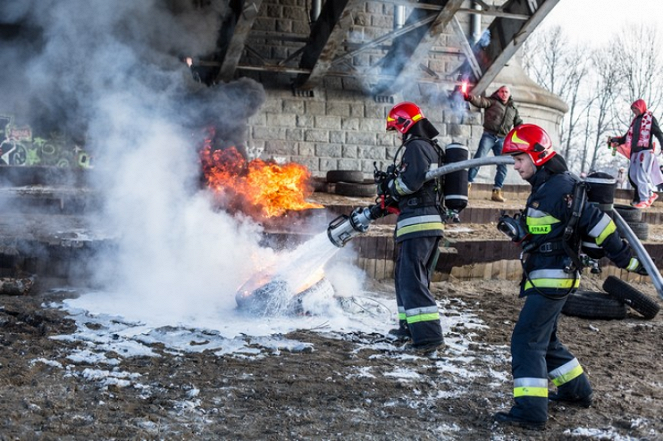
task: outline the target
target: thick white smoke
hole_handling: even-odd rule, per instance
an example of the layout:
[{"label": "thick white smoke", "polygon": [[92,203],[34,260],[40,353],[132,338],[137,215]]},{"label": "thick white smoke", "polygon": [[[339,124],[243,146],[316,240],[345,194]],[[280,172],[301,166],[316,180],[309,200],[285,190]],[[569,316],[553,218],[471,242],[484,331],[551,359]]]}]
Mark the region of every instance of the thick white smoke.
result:
[{"label": "thick white smoke", "polygon": [[194,7],[192,1],[12,0],[0,4],[3,28],[12,30],[0,52],[5,67],[12,61],[14,75],[3,75],[2,89],[6,109],[27,121],[38,120],[42,126],[55,126],[86,138],[86,147],[94,153],[94,187],[103,190],[106,202],[100,225],[117,237],[117,251],[88,264],[89,275],[119,294],[115,302],[117,313],[135,313],[188,318],[215,308],[233,309],[235,289],[259,267],[274,258],[272,251],[259,247],[260,230],[254,224],[237,220],[214,209],[199,186],[200,167],[196,155],[208,125],[215,125],[219,137],[229,145],[244,140],[247,119],[259,109],[265,98],[262,86],[249,79],[208,88],[194,81],[181,55],[200,56],[214,51],[225,2],[213,1],[206,7]]},{"label": "thick white smoke", "polygon": [[[6,98],[3,105],[25,122],[45,128],[56,128],[85,141],[85,146],[94,156],[93,187],[103,191],[105,203],[97,227],[115,237],[110,252],[90,262],[80,275],[96,282],[103,292],[84,295],[73,304],[96,313],[112,314],[153,325],[215,326],[229,335],[274,329],[268,320],[261,320],[262,325],[250,324],[235,309],[237,288],[265,268],[288,268],[288,273],[297,280],[326,262],[310,266],[314,260],[306,255],[304,267],[290,264],[290,256],[260,246],[261,228],[251,221],[239,219],[216,209],[208,192],[201,190],[198,152],[210,126],[215,128],[215,145],[243,145],[249,118],[258,111],[266,98],[262,86],[249,78],[209,87],[195,81],[182,56],[198,57],[214,52],[226,1],[159,0],[123,1],[93,0],[10,0],[0,3],[1,62],[20,67],[20,74],[3,77],[0,91]],[[340,295],[358,295],[360,275],[335,277],[341,262],[330,273],[330,277],[342,280]],[[337,250],[323,236],[328,258]]]}]

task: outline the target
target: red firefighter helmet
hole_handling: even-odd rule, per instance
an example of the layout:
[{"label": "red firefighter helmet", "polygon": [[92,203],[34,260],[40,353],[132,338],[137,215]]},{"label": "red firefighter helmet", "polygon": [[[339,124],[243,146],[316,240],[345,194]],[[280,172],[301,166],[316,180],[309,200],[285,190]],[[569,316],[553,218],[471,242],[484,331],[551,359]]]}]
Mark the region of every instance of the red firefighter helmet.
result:
[{"label": "red firefighter helmet", "polygon": [[415,104],[411,102],[401,102],[393,107],[390,111],[387,117],[387,121],[386,130],[396,130],[404,134],[407,133],[414,124],[425,117],[419,107]]},{"label": "red firefighter helmet", "polygon": [[556,153],[553,149],[551,140],[547,132],[537,125],[531,124],[521,124],[510,131],[506,136],[503,145],[502,154],[515,155],[525,153],[529,155],[536,167],[540,166],[544,164],[553,157]]}]

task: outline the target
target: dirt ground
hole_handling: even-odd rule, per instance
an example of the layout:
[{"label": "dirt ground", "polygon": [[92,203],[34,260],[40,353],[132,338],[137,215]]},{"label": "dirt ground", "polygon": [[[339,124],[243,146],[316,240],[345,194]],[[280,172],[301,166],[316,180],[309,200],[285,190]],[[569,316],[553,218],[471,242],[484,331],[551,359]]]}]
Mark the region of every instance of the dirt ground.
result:
[{"label": "dirt ground", "polygon": [[[256,343],[260,357],[179,352],[155,343],[152,348],[160,357],[117,357],[118,363],[112,370],[139,377],[141,382],[125,386],[94,381],[94,370],[106,368],[66,357],[79,344],[51,338],[74,332],[76,326],[61,311],[43,306],[61,300],[61,294],[36,290],[27,296],[0,298],[0,411],[3,428],[0,439],[75,439],[316,440],[332,439],[375,440],[510,440],[517,439],[550,440],[584,439],[639,440],[663,439],[663,373],[660,369],[663,349],[662,315],[646,321],[632,310],[626,319],[612,321],[590,320],[561,316],[560,337],[581,361],[596,391],[595,406],[582,410],[561,406],[551,407],[547,432],[537,432],[497,427],[490,419],[495,411],[507,409],[512,401],[508,341],[520,307],[513,281],[446,282],[434,283],[433,291],[450,315],[456,307],[477,318],[444,329],[447,341],[453,337],[471,341],[467,352],[461,356],[451,347],[430,357],[405,356],[400,345],[374,333],[329,334],[300,330],[285,337],[312,344],[312,350],[272,352]],[[390,297],[391,283],[377,284],[371,288]],[[599,289],[600,281],[585,279],[584,287]],[[636,285],[646,294],[657,296],[650,285]]]},{"label": "dirt ground", "polygon": [[[212,440],[235,439],[258,440],[595,440],[663,440],[663,322],[660,314],[648,321],[631,309],[625,320],[588,320],[562,315],[559,336],[581,361],[595,390],[595,404],[588,409],[551,405],[547,431],[539,432],[499,427],[491,421],[492,413],[510,408],[511,398],[509,339],[521,305],[515,282],[497,280],[461,282],[452,280],[433,284],[432,291],[444,306],[444,322],[460,310],[476,318],[444,328],[445,338],[469,341],[468,350],[461,354],[452,346],[429,357],[406,355],[400,345],[376,333],[330,334],[303,329],[283,337],[311,344],[313,349],[274,352],[255,343],[256,355],[177,352],[158,343],[151,347],[160,357],[126,357],[114,353],[118,364],[111,370],[141,378],[128,386],[94,381],[95,364],[66,357],[83,343],[52,338],[73,333],[77,326],[62,310],[45,306],[59,303],[65,294],[35,286],[28,296],[0,296],[0,440],[91,440],[158,439]],[[386,302],[393,299],[392,282],[372,282],[367,290],[383,294]],[[582,287],[600,291],[601,281],[586,276]],[[659,299],[651,284],[635,284],[638,289],[653,298]],[[493,235],[489,227],[460,224]]]}]

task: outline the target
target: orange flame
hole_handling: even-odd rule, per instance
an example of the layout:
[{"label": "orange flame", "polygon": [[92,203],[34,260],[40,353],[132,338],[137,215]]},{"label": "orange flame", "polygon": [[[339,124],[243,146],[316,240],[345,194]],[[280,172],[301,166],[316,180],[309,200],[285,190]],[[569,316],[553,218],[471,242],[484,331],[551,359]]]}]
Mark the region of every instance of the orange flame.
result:
[{"label": "orange flame", "polygon": [[461,83],[461,92],[464,96],[467,92],[468,83],[465,81],[464,81]]},{"label": "orange flame", "polygon": [[254,217],[269,218],[283,215],[287,212],[312,208],[323,208],[322,205],[306,202],[305,198],[313,193],[307,183],[311,176],[309,170],[305,166],[295,163],[288,163],[282,166],[275,163],[256,159],[249,162],[233,147],[221,150],[213,150],[208,143],[202,150],[201,155],[203,169],[206,185],[216,193],[224,197],[227,208],[239,210]]}]

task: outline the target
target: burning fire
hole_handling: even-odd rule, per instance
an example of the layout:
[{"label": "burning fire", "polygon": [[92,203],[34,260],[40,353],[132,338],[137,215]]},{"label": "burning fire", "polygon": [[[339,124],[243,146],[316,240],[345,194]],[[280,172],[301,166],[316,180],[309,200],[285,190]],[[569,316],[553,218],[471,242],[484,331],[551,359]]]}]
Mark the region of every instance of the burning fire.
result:
[{"label": "burning fire", "polygon": [[464,95],[466,95],[468,90],[468,85],[467,81],[462,81],[461,86],[461,93]]},{"label": "burning fire", "polygon": [[322,205],[306,202],[305,198],[312,193],[308,185],[310,174],[307,168],[300,164],[290,163],[281,166],[275,163],[256,159],[249,162],[239,153],[235,147],[219,150],[213,150],[210,145],[206,145],[201,152],[202,165],[206,185],[216,193],[227,199],[226,206],[231,209],[236,209],[254,217],[267,218],[282,216],[288,211],[302,210],[312,208],[323,208]]}]

